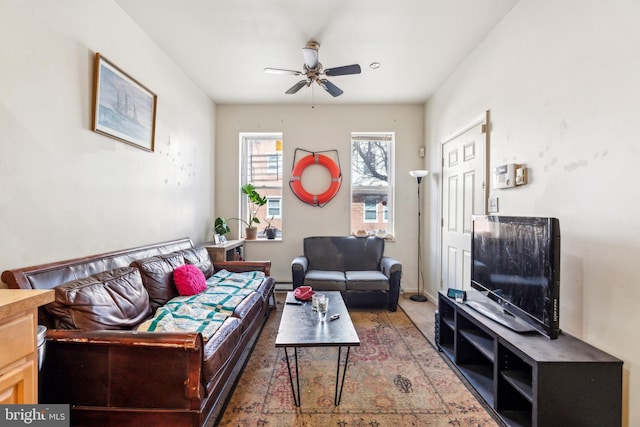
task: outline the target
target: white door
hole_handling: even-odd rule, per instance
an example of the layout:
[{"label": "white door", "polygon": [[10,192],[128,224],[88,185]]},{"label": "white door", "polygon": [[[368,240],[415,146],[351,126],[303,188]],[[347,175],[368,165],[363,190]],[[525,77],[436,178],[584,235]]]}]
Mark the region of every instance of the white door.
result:
[{"label": "white door", "polygon": [[469,289],[470,283],[471,218],[472,214],[484,214],[486,210],[488,179],[486,158],[488,135],[484,130],[489,128],[489,111],[485,116],[442,142],[442,208],[441,282],[441,289],[455,288],[460,289]]}]

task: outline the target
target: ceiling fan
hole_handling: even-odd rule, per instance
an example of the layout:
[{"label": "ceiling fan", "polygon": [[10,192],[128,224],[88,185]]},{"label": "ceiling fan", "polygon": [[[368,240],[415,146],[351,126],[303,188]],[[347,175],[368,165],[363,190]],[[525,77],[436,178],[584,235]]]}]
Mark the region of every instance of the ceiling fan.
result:
[{"label": "ceiling fan", "polygon": [[299,76],[304,75],[306,78],[298,82],[284,93],[289,94],[294,94],[304,87],[308,87],[315,82],[334,97],[340,96],[343,92],[341,89],[322,76],[330,76],[328,77],[356,74],[361,74],[361,67],[357,64],[331,68],[325,70],[322,65],[318,60],[318,51],[320,46],[318,42],[310,40],[303,49],[304,65],[303,64],[304,71],[291,70],[274,68],[265,68],[264,73],[275,74],[294,75]]}]

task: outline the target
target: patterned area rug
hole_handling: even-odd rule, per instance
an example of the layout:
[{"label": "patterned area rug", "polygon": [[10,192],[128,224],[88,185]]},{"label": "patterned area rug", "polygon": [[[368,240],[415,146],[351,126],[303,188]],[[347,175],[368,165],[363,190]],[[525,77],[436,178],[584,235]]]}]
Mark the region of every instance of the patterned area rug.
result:
[{"label": "patterned area rug", "polygon": [[[278,298],[278,309],[271,314],[220,421],[220,426],[329,426],[348,427],[411,426],[492,426],[498,425],[474,396],[467,389],[400,308],[396,313],[385,310],[349,310],[361,342],[361,347],[352,347],[340,406],[333,406],[338,348],[301,348],[298,352],[301,394],[301,407],[295,407],[288,375],[284,349],[276,349],[274,344],[282,310],[282,298]],[[288,352],[293,366],[293,351]]]}]

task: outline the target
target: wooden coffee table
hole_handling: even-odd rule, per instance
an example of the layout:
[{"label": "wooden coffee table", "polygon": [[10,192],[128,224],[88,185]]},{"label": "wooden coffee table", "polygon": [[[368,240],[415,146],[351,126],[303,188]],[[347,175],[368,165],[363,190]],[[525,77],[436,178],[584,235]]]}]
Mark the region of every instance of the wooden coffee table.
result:
[{"label": "wooden coffee table", "polygon": [[[338,360],[336,374],[336,383],[334,401],[334,405],[339,405],[341,399],[351,346],[360,346],[360,341],[341,295],[340,291],[327,291],[325,292],[318,292],[326,295],[329,299],[327,319],[324,323],[319,321],[317,312],[312,309],[310,301],[302,303],[296,301],[293,296],[293,292],[288,292],[276,339],[275,346],[284,348],[292,391],[295,405],[300,407],[300,391],[297,349],[301,347],[338,347]],[[294,348],[295,373],[293,373],[289,359],[288,348]],[[346,352],[341,379],[340,373],[342,350],[346,346]],[[340,314],[339,318],[335,320],[328,320],[332,314]],[[293,374],[296,378],[296,386],[294,387]]]}]

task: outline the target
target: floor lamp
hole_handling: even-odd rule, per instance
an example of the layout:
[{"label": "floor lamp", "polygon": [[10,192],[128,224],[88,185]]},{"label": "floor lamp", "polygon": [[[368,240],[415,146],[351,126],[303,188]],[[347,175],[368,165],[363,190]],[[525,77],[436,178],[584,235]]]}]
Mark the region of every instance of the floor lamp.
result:
[{"label": "floor lamp", "polygon": [[409,172],[411,176],[417,179],[418,208],[417,221],[418,219],[418,245],[417,256],[418,274],[417,278],[418,290],[418,294],[410,296],[411,300],[419,302],[424,302],[428,299],[421,293],[420,283],[422,275],[422,270],[421,266],[422,262],[421,249],[421,208],[420,187],[422,178],[428,174],[428,170],[413,170]]}]

